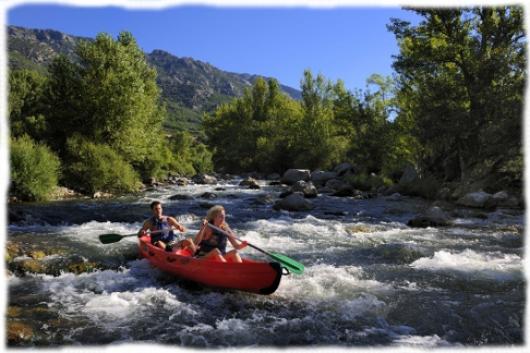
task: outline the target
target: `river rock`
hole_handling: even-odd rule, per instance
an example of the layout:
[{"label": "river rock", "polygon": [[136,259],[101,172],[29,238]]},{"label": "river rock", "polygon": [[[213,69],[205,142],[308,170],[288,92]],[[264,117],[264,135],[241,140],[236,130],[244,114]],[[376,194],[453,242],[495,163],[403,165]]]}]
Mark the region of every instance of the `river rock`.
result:
[{"label": "river rock", "polygon": [[337,176],[342,177],[346,176],[348,174],[354,174],[354,167],[349,163],[341,163],[334,168],[334,172],[335,172]]},{"label": "river rock", "polygon": [[274,202],[274,198],[272,195],[268,194],[263,194],[258,196],[253,200],[253,204],[258,205],[266,205],[273,204]]},{"label": "river rock", "polygon": [[239,186],[246,187],[247,187],[250,189],[260,189],[260,187],[256,180],[254,178],[250,177],[248,177],[240,182]]},{"label": "river rock", "polygon": [[491,203],[495,206],[499,207],[508,208],[518,208],[520,204],[518,199],[514,196],[510,196],[506,191],[501,191],[496,193],[492,196],[492,198]]},{"label": "river rock", "polygon": [[299,181],[295,183],[294,183],[291,189],[294,192],[302,192],[305,198],[313,198],[317,197],[318,193],[316,188],[313,184],[312,182]]},{"label": "river rock", "polygon": [[277,210],[281,209],[291,211],[305,211],[313,209],[313,205],[309,200],[305,199],[302,193],[297,192],[290,195],[285,198],[278,201],[274,204],[273,208]]},{"label": "river rock", "polygon": [[359,196],[361,195],[360,191],[355,190],[353,187],[347,184],[343,184],[340,188],[336,189],[336,190],[332,195],[332,196],[339,197],[350,197]]},{"label": "river rock", "polygon": [[7,335],[8,345],[17,345],[25,343],[32,340],[34,336],[33,328],[29,325],[19,321],[12,320],[8,320],[7,325]]},{"label": "river rock", "polygon": [[334,192],[345,187],[347,187],[350,185],[339,179],[331,179],[327,181],[325,185],[326,188],[334,190]]},{"label": "river rock", "polygon": [[317,186],[324,186],[328,180],[333,179],[337,177],[337,173],[333,172],[317,170],[311,173],[311,181]]},{"label": "river rock", "polygon": [[200,197],[200,198],[207,199],[216,199],[218,197],[217,194],[210,192],[207,192],[203,193]]},{"label": "river rock", "polygon": [[478,208],[484,208],[490,205],[493,197],[492,195],[481,190],[481,191],[469,193],[457,200],[457,204],[462,206]]},{"label": "river rock", "polygon": [[100,191],[98,191],[93,194],[92,198],[95,199],[112,198],[114,196],[113,194]]},{"label": "river rock", "polygon": [[175,200],[191,200],[194,198],[190,195],[182,194],[176,194],[171,196],[167,199],[174,201]]},{"label": "river rock", "polygon": [[206,184],[210,185],[217,184],[217,178],[213,176],[204,174],[196,174],[192,179],[193,182],[197,184]]},{"label": "river rock", "polygon": [[302,180],[305,181],[309,181],[311,177],[310,171],[309,170],[297,169],[290,169],[285,172],[280,181],[284,184],[291,185],[298,181]]},{"label": "river rock", "polygon": [[438,206],[433,206],[428,209],[422,214],[410,220],[407,224],[411,227],[417,227],[421,228],[426,227],[442,227],[451,225],[450,216]]},{"label": "river rock", "polygon": [[59,200],[71,198],[81,197],[82,195],[71,189],[64,187],[60,186],[56,186],[49,196],[51,200]]},{"label": "river rock", "polygon": [[180,177],[182,178],[179,178],[175,179],[175,184],[179,186],[187,186],[190,182],[190,180],[186,178]]},{"label": "river rock", "polygon": [[323,186],[325,187],[321,187],[317,188],[318,193],[321,194],[327,194],[329,195],[333,194],[336,190],[330,188]]}]

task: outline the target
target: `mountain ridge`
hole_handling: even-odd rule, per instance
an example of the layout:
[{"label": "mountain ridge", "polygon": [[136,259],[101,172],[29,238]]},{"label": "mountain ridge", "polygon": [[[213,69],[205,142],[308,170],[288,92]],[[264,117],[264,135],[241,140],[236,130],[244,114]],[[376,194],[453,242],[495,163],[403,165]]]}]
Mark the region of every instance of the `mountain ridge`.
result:
[{"label": "mountain ridge", "polygon": [[[189,57],[178,57],[163,49],[156,49],[148,53],[144,52],[147,62],[157,70],[157,83],[161,90],[161,98],[168,110],[168,117],[164,125],[168,130],[183,129],[198,133],[204,113],[212,112],[220,104],[228,102],[244,93],[245,88],[250,87],[260,77],[266,80],[271,79],[262,75],[243,73],[235,73],[222,70],[207,62]],[[62,54],[75,61],[75,46],[82,40],[94,41],[93,38],[72,35],[53,29],[35,29],[18,26],[8,25],[8,59],[10,69],[28,68],[45,73],[47,65],[51,63],[53,58]],[[279,83],[282,91],[293,99],[301,99],[301,92],[296,89]]]}]

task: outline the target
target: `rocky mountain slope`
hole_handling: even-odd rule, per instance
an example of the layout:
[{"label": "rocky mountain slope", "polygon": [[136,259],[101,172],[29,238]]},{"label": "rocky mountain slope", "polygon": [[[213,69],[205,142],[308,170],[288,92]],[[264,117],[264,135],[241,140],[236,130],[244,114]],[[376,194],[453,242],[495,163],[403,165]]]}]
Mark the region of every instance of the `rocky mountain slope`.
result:
[{"label": "rocky mountain slope", "polygon": [[[146,55],[147,60],[158,72],[157,81],[161,89],[163,99],[168,109],[168,118],[164,125],[170,130],[183,128],[193,132],[197,132],[204,113],[213,111],[216,106],[241,95],[246,87],[250,87],[259,75],[242,74],[223,71],[208,63],[190,58],[183,58],[177,57],[163,50],[156,50]],[[93,40],[88,38],[69,35],[55,30],[30,29],[16,26],[8,26],[8,45],[9,65],[10,69],[29,68],[42,72],[46,72],[46,68],[58,54],[63,54],[75,60],[75,45],[82,40]],[[301,92],[285,85],[281,85],[282,90],[294,99],[300,99]]]}]

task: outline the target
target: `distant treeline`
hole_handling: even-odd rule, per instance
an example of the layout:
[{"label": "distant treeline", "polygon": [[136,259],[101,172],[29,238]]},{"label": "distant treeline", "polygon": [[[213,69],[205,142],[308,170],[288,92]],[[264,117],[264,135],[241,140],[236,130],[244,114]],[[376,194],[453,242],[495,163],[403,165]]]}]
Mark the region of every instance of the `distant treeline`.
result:
[{"label": "distant treeline", "polygon": [[161,128],[166,112],[160,101],[155,71],[146,64],[144,57],[131,35],[123,32],[116,41],[106,35],[99,35],[94,43],[82,43],[77,47],[78,63],[59,56],[50,67],[47,76],[26,70],[10,72],[9,110],[11,126],[12,193],[24,199],[45,198],[46,192],[37,190],[28,181],[40,177],[50,185],[57,183],[88,193],[99,191],[124,192],[135,190],[140,180],[173,172],[184,175],[210,171],[280,173],[289,168],[328,169],[341,162],[349,162],[355,166],[359,181],[374,173],[384,185],[397,181],[406,165],[414,167],[433,194],[441,185],[474,184],[493,191],[500,188],[520,189],[522,184],[522,133],[523,99],[526,76],[526,39],[521,8],[509,6],[462,9],[430,9],[412,10],[423,17],[418,26],[393,18],[387,28],[395,34],[401,52],[394,58],[394,77],[370,76],[366,91],[349,92],[341,81],[332,82],[307,70],[301,81],[302,99],[298,101],[283,95],[276,80],[259,80],[240,97],[218,107],[215,113],[204,118],[203,127],[207,139],[201,142],[184,131],[174,136],[167,136]]}]

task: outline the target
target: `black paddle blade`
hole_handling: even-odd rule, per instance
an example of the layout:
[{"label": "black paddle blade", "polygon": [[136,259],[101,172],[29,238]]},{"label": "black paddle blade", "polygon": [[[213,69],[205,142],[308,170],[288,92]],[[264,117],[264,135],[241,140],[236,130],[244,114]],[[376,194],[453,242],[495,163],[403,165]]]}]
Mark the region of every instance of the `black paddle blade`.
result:
[{"label": "black paddle blade", "polygon": [[99,235],[99,239],[101,243],[106,244],[114,243],[120,241],[123,237],[122,235],[113,233],[109,233],[107,234],[103,234]]}]

